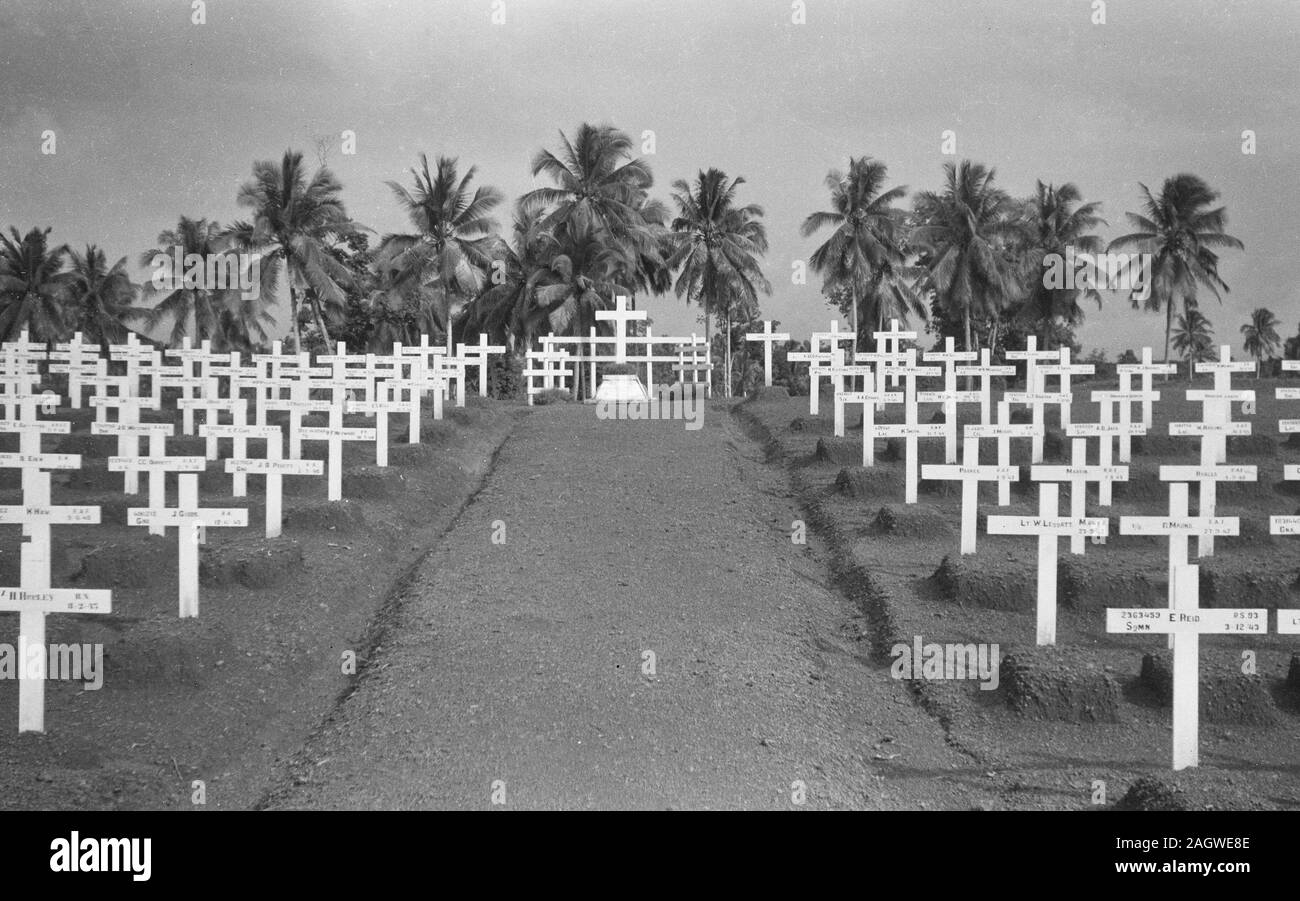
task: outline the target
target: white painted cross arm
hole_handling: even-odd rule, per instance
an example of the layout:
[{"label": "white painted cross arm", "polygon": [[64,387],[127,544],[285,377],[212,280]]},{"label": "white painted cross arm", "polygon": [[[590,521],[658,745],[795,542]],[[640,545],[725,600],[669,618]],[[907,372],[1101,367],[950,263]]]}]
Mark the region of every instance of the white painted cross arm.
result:
[{"label": "white painted cross arm", "polygon": [[100,506],[56,506],[27,504],[28,505],[0,506],[0,524],[10,524],[27,525],[37,523],[49,525],[100,524]]},{"label": "white painted cross arm", "polygon": [[248,510],[244,508],[216,508],[182,509],[171,507],[159,508],[147,507],[145,508],[128,508],[127,515],[128,526],[142,526],[160,524],[168,527],[200,524],[206,527],[244,527],[248,525]]},{"label": "white painted cross arm", "polygon": [[1123,634],[1170,634],[1181,633],[1204,634],[1267,634],[1267,610],[1244,608],[1206,608],[1184,609],[1144,608],[1106,608],[1107,632]]},{"label": "white painted cross arm", "polygon": [[25,589],[18,587],[0,587],[0,611],[13,612],[68,613],[111,613],[111,590],[56,588]]},{"label": "white painted cross arm", "polygon": [[[1300,515],[1285,516],[1281,515],[1270,516],[1270,530],[1272,534],[1284,536],[1300,536]],[[1289,464],[1284,467],[1283,479],[1290,481],[1300,481],[1300,464]]]}]

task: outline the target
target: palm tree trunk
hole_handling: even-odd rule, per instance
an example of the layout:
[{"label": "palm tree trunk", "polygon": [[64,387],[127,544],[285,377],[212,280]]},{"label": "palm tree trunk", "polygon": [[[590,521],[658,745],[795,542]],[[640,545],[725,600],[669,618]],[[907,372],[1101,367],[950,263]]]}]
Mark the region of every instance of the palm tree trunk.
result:
[{"label": "palm tree trunk", "polygon": [[[711,313],[708,295],[706,294],[704,298],[706,337],[706,346],[711,351],[712,346],[711,341]],[[713,370],[711,366],[707,373],[709,392],[711,394],[713,378]],[[685,381],[683,372],[682,376],[683,382]]]},{"label": "palm tree trunk", "polygon": [[319,302],[319,298],[313,298],[311,302],[312,310],[318,328],[321,334],[327,349],[331,349],[332,341],[320,310]]},{"label": "palm tree trunk", "polygon": [[853,343],[852,348],[854,355],[856,355],[859,340],[858,327],[858,295],[856,278],[851,280],[851,327],[853,335]]},{"label": "palm tree trunk", "polygon": [[732,383],[733,379],[732,372],[731,318],[730,311],[728,307],[725,338],[726,338],[725,356],[726,376],[726,384],[725,395],[728,399],[732,397]]},{"label": "palm tree trunk", "polygon": [[[963,316],[965,347],[965,351],[973,350],[972,333],[969,304],[963,308]],[[974,380],[974,376],[967,376],[967,390],[973,390]]]},{"label": "palm tree trunk", "polygon": [[294,347],[294,353],[301,353],[301,340],[299,324],[299,303],[296,288],[293,286],[291,278],[290,291],[291,321],[291,332],[293,337]]}]

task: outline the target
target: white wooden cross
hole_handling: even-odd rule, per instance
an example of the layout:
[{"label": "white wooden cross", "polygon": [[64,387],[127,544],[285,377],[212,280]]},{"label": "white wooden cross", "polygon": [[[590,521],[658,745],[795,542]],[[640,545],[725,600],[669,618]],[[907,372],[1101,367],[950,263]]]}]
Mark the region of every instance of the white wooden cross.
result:
[{"label": "white wooden cross", "polygon": [[244,508],[200,508],[198,504],[198,473],[182,471],[179,475],[178,502],[177,507],[163,507],[129,508],[127,521],[129,526],[150,526],[158,524],[178,528],[178,562],[179,616],[183,618],[197,617],[199,612],[199,585],[198,548],[208,527],[244,527],[248,525],[248,511]]},{"label": "white wooden cross", "polygon": [[962,484],[962,520],[960,554],[967,555],[976,553],[977,541],[977,519],[979,482],[984,481],[1011,482],[1018,480],[1019,467],[1007,466],[979,465],[979,437],[972,436],[969,425],[963,443],[963,460],[961,464],[927,464],[922,467],[922,478],[940,480],[959,480]]},{"label": "white wooden cross", "polygon": [[1039,646],[1056,645],[1056,621],[1058,540],[1061,536],[1104,537],[1108,534],[1109,522],[1107,518],[1062,517],[1058,516],[1059,485],[1053,482],[1039,482],[1039,512],[1037,517],[990,515],[987,521],[988,534],[1036,535],[1038,542],[1036,641]]},{"label": "white wooden cross", "polygon": [[1159,399],[1159,394],[1153,391],[1153,376],[1159,374],[1171,374],[1176,372],[1176,363],[1153,363],[1152,358],[1152,350],[1149,346],[1143,348],[1141,362],[1137,364],[1118,364],[1116,369],[1121,379],[1120,387],[1122,391],[1130,390],[1132,376],[1137,375],[1141,377],[1141,390],[1146,397],[1142,400],[1142,423],[1149,430],[1153,425],[1153,402]]},{"label": "white wooden cross", "polygon": [[1031,463],[1037,464],[1043,462],[1045,429],[1044,408],[1047,404],[1061,405],[1070,403],[1070,394],[1048,393],[1042,387],[1040,377],[1035,373],[1036,384],[1024,392],[1004,392],[1003,399],[1007,402],[1029,407],[1032,412],[1032,422],[1036,429],[1032,439],[1031,456]]},{"label": "white wooden cross", "polygon": [[628,297],[619,294],[616,298],[616,308],[612,310],[597,310],[594,317],[598,320],[615,322],[615,357],[614,362],[619,364],[626,363],[626,345],[627,341],[626,326],[629,321],[644,320],[649,316],[645,310],[627,310]]},{"label": "white wooden cross", "polygon": [[1018,479],[1019,467],[1011,467],[1010,458],[1010,443],[1012,439],[1031,439],[1042,430],[1030,423],[1017,424],[1010,421],[1009,401],[1000,401],[998,405],[999,420],[997,424],[981,425],[966,425],[965,430],[966,439],[997,439],[997,466],[1001,468],[1010,468],[1016,472],[1016,479],[998,481],[998,506],[1009,506],[1011,502],[1010,494],[1012,483]]},{"label": "white wooden cross", "polygon": [[773,325],[773,320],[764,320],[764,329],[762,333],[746,334],[745,341],[759,341],[764,343],[764,360],[765,386],[772,387],[772,365],[773,345],[777,342],[788,342],[791,337],[789,333],[777,333],[772,331]]},{"label": "white wooden cross", "polygon": [[[169,423],[140,423],[133,428],[134,436],[147,436],[149,444],[148,456],[139,456],[138,447],[130,450],[129,455],[119,447],[119,455],[107,459],[107,470],[115,472],[146,472],[148,476],[148,504],[150,508],[160,509],[166,507],[166,472],[202,472],[206,467],[206,460],[200,456],[168,456],[165,447],[166,439],[173,434],[174,426]],[[160,535],[165,534],[162,523],[150,523],[148,533]],[[108,423],[101,425],[112,426],[119,424]]]},{"label": "white wooden cross", "polygon": [[1070,363],[1071,350],[1067,345],[1059,348],[1059,361],[1038,366],[1037,371],[1040,380],[1040,387],[1045,388],[1045,378],[1053,376],[1059,378],[1058,394],[1065,396],[1067,400],[1059,405],[1060,426],[1067,430],[1071,420],[1071,405],[1073,397],[1071,386],[1071,375],[1090,375],[1095,373],[1095,366],[1091,364]]},{"label": "white wooden cross", "polygon": [[837,398],[846,391],[846,379],[862,378],[869,389],[873,373],[870,366],[859,364],[845,364],[845,352],[836,346],[831,352],[832,356],[832,364],[821,373],[833,379],[834,389],[834,415],[833,434],[837,437],[845,437],[844,405]]},{"label": "white wooden cross", "polygon": [[[1113,437],[1120,435],[1145,434],[1145,427],[1139,423],[1126,425],[1117,424],[1112,421],[1112,408],[1107,402],[1101,405],[1101,421],[1097,423],[1071,423],[1066,430],[1067,436],[1073,438],[1097,438],[1099,443],[1098,464],[1104,468],[1112,467],[1114,459]],[[1112,505],[1112,490],[1114,479],[1104,478],[1098,482],[1098,505],[1108,507]]]},{"label": "white wooden cross", "polygon": [[[1126,516],[1120,518],[1120,535],[1166,536],[1168,540],[1167,575],[1169,608],[1173,609],[1175,600],[1174,575],[1176,569],[1187,565],[1189,537],[1195,534],[1199,539],[1209,536],[1234,536],[1238,534],[1239,522],[1238,517],[1221,517],[1202,511],[1195,518],[1189,515],[1188,484],[1182,480],[1169,483],[1169,516]],[[1179,474],[1163,467],[1162,478]]]},{"label": "white wooden cross", "polygon": [[889,329],[872,333],[876,343],[876,352],[878,361],[877,378],[877,389],[883,391],[885,387],[885,375],[889,375],[889,386],[898,386],[898,376],[890,371],[895,364],[890,360],[900,360],[903,353],[902,344],[904,340],[917,341],[918,333],[914,331],[901,331],[898,319],[891,319]]},{"label": "white wooden cross", "polygon": [[927,363],[938,362],[943,365],[945,382],[943,391],[920,392],[918,401],[924,403],[943,403],[945,434],[945,464],[955,464],[957,460],[958,403],[980,402],[982,410],[989,406],[989,394],[973,390],[959,391],[957,387],[957,363],[972,361],[978,356],[972,351],[956,351],[953,337],[946,337],[944,351],[928,350],[923,356]]},{"label": "white wooden cross", "polygon": [[133,331],[128,331],[126,345],[109,345],[109,359],[116,362],[126,362],[127,396],[136,396],[140,391],[141,363],[152,359],[157,352],[152,346],[141,344],[138,335]]},{"label": "white wooden cross", "polygon": [[[1169,422],[1170,436],[1200,437],[1200,464],[1196,467],[1161,467],[1162,473],[1170,473],[1169,479],[1180,478],[1173,473],[1197,473],[1190,477],[1198,481],[1198,510],[1201,516],[1214,517],[1216,507],[1217,481],[1255,481],[1257,468],[1250,466],[1223,466],[1224,458],[1219,455],[1220,441],[1231,435],[1250,435],[1251,425],[1247,422],[1222,421],[1222,410],[1217,399],[1205,404],[1202,411],[1207,421],[1187,423]],[[1198,557],[1212,556],[1214,552],[1214,534],[1200,534],[1198,538]],[[1198,392],[1188,391],[1189,395],[1207,393],[1212,395],[1224,392]]]},{"label": "white wooden cross", "polygon": [[902,392],[881,392],[871,390],[860,392],[842,392],[836,395],[837,415],[842,422],[843,414],[842,409],[849,405],[860,404],[863,408],[862,466],[867,467],[875,466],[875,440],[876,434],[875,409],[889,403],[902,403],[904,396]]},{"label": "white wooden cross", "polygon": [[[1218,361],[1195,363],[1195,371],[1199,373],[1214,373],[1214,387],[1212,392],[1195,392],[1204,395],[1205,406],[1203,417],[1207,422],[1224,423],[1231,421],[1231,402],[1239,399],[1232,390],[1231,379],[1233,373],[1254,373],[1257,367],[1253,361],[1232,362],[1231,347],[1225,344],[1220,346],[1220,356]],[[1226,462],[1227,435],[1214,435],[1212,441],[1215,451],[1215,462]],[[1188,395],[1191,400],[1193,392],[1188,391]],[[1255,399],[1251,391],[1251,400]]]},{"label": "white wooden cross", "polygon": [[[922,437],[942,437],[945,433],[943,423],[918,424],[916,382],[919,377],[933,377],[942,373],[939,367],[921,366],[916,364],[916,349],[907,350],[907,362],[891,369],[891,376],[903,378],[905,383],[904,400],[904,412],[905,420],[904,424],[877,425],[873,430],[876,435],[903,438],[905,443],[905,503],[917,503],[918,487],[918,439]],[[867,433],[866,423],[864,419],[864,441]]]},{"label": "white wooden cross", "polygon": [[111,592],[106,590],[51,588],[50,526],[57,524],[99,524],[101,508],[93,506],[51,506],[49,498],[49,468],[79,468],[79,455],[3,454],[4,466],[23,467],[25,490],[22,505],[0,507],[0,523],[22,525],[29,539],[20,545],[20,586],[0,588],[0,612],[19,612],[19,732],[44,732],[44,688],[47,662],[45,617],[52,613],[111,613]]},{"label": "white wooden cross", "polygon": [[[1091,465],[1087,464],[1087,438],[1075,437],[1072,441],[1071,463],[1067,465],[1035,465],[1031,467],[1031,479],[1042,482],[1068,482],[1070,486],[1071,517],[1081,521],[1086,515],[1086,494],[1088,482],[1095,481],[1102,484],[1128,480],[1129,470],[1127,466]],[[1086,552],[1085,534],[1078,532],[1071,535],[1071,553],[1078,555]]]},{"label": "white wooden cross", "polygon": [[391,398],[390,387],[384,385],[379,388],[380,393],[375,399],[368,401],[347,401],[345,412],[362,414],[375,417],[376,447],[376,465],[380,467],[388,467],[388,414],[408,412],[410,402]]},{"label": "white wooden cross", "polygon": [[979,353],[979,365],[957,366],[956,376],[969,378],[976,377],[980,379],[981,425],[992,425],[992,386],[991,381],[993,377],[1014,377],[1017,371],[1015,366],[1002,364],[994,365],[991,361],[991,351],[987,348],[982,348]]},{"label": "white wooden cross", "polygon": [[[555,388],[555,379],[559,377],[561,389],[565,387],[564,383],[565,379],[573,376],[574,370],[564,365],[569,361],[570,355],[567,351],[528,351],[525,358],[530,365],[521,372],[526,380],[526,392],[529,405],[533,405],[534,394]],[[541,378],[543,382],[541,387],[536,386],[534,379]]]},{"label": "white wooden cross", "polygon": [[254,427],[258,431],[256,436],[266,439],[266,456],[262,458],[230,458],[225,461],[225,470],[233,476],[262,475],[266,478],[265,527],[265,538],[275,538],[280,536],[282,527],[282,480],[284,475],[322,475],[324,471],[323,461],[283,459],[282,437],[278,426]]},{"label": "white wooden cross", "polygon": [[68,378],[68,396],[71,409],[80,409],[82,405],[82,377],[94,372],[94,364],[98,357],[99,349],[97,345],[84,343],[82,333],[78,330],[68,342],[57,343],[49,355],[51,362],[49,372],[53,374],[66,374]]},{"label": "white wooden cross", "polygon": [[[1134,423],[1132,419],[1132,404],[1152,400],[1159,400],[1159,392],[1132,391],[1128,383],[1131,376],[1120,376],[1120,390],[1095,390],[1090,393],[1091,400],[1099,405],[1100,424],[1104,429],[1095,433],[1103,442],[1103,452],[1108,460],[1113,448],[1113,438],[1118,438],[1118,461],[1125,464],[1131,462],[1131,437],[1147,435],[1147,426],[1141,422]],[[1119,411],[1119,421],[1115,422],[1115,410],[1117,406]]]},{"label": "white wooden cross", "polygon": [[1175,771],[1199,765],[1199,635],[1204,634],[1237,635],[1264,635],[1267,630],[1267,610],[1234,608],[1210,609],[1199,608],[1199,570],[1198,566],[1182,565],[1174,569],[1171,589],[1175,602],[1168,610],[1153,608],[1107,608],[1107,633],[1136,635],[1168,633],[1173,649],[1172,677],[1173,735],[1172,767]]},{"label": "white wooden cross", "polygon": [[[700,373],[706,374],[706,380],[704,383],[705,397],[711,397],[711,378],[707,378],[713,367],[710,358],[711,351],[704,339],[697,337],[693,332],[688,343],[683,343],[676,346],[675,350],[679,361],[670,368],[678,374],[678,380],[684,384],[686,374],[690,373],[692,386],[700,385]],[[701,360],[701,348],[705,359]],[[690,361],[685,360],[689,353]],[[697,387],[692,391],[698,391]]]},{"label": "white wooden cross", "polygon": [[[208,362],[206,357],[210,356],[210,341],[205,339],[201,349],[197,350],[192,347],[192,342],[189,336],[182,338],[182,347],[178,349],[167,349],[163,356],[179,359],[179,373],[163,375],[162,380],[163,387],[177,387],[181,389],[183,400],[194,400],[196,390],[201,398],[209,383],[207,378]],[[182,411],[182,432],[187,435],[195,434],[193,408],[177,404]]]},{"label": "white wooden cross", "polygon": [[[155,393],[150,396],[138,396],[129,394],[97,395],[90,399],[90,404],[97,409],[97,415],[110,408],[117,410],[117,421],[98,420],[91,425],[93,435],[117,434],[118,455],[133,456],[139,453],[139,436],[148,434],[147,424],[141,422],[141,410],[158,410],[161,406],[161,397],[159,393],[159,386],[155,383],[152,387]],[[131,495],[139,492],[138,470],[126,468],[123,472],[125,494]],[[123,387],[129,391],[129,377]]]},{"label": "white wooden cross", "polygon": [[478,345],[458,344],[458,357],[467,360],[467,365],[477,366],[480,397],[487,397],[487,382],[489,354],[504,354],[507,349],[504,345],[489,345],[487,333],[480,332]]},{"label": "white wooden cross", "polygon": [[[1040,361],[1049,362],[1060,359],[1059,353],[1048,350],[1040,351],[1037,347],[1037,336],[1032,334],[1026,337],[1026,348],[1022,351],[1006,351],[1003,356],[1007,360],[1026,360],[1026,374],[1023,394],[1046,394],[1044,382],[1039,377],[1038,369]],[[1041,443],[1039,443],[1031,462],[1041,462]],[[1036,422],[1041,423],[1042,404],[1036,404],[1035,409]],[[1059,392],[1049,396],[1059,398],[1054,401],[1043,401],[1049,403],[1060,403]]]},{"label": "white wooden cross", "polygon": [[808,351],[792,351],[787,354],[787,362],[805,362],[809,364],[809,416],[819,415],[820,380],[824,369],[833,364],[833,355],[829,352],[823,352],[814,347]]},{"label": "white wooden cross", "polygon": [[298,432],[301,440],[320,440],[328,442],[328,463],[327,467],[328,485],[327,499],[331,501],[340,501],[342,497],[343,441],[377,441],[376,429],[372,427],[362,428],[344,428],[343,415],[346,403],[346,392],[353,380],[347,379],[335,379],[320,384],[334,390],[334,396],[329,406],[329,425],[325,427],[301,427]]}]

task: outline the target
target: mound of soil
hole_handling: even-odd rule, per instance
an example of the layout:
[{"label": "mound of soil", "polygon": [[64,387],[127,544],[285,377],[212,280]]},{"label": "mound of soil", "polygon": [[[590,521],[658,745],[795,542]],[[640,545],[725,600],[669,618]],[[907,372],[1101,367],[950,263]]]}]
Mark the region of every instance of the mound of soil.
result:
[{"label": "mound of soil", "polygon": [[1300,655],[1293,654],[1290,659],[1287,678],[1285,683],[1287,688],[1294,690],[1300,690]]},{"label": "mound of soil", "polygon": [[877,468],[866,468],[858,466],[841,468],[835,480],[834,489],[837,494],[853,498],[888,497],[897,495],[898,481],[896,474]]},{"label": "mound of soil", "polygon": [[[1293,561],[1288,569],[1238,568],[1228,569],[1227,561],[1220,562],[1213,558],[1201,558],[1197,561],[1199,566],[1200,606],[1227,608],[1265,607],[1271,609],[1294,606],[1299,595],[1300,587],[1297,583],[1300,561]],[[1272,542],[1271,536],[1261,535],[1252,541],[1249,536],[1232,539],[1246,547],[1252,547]],[[1262,527],[1252,524],[1251,533]],[[1242,531],[1247,533],[1246,522],[1242,523]]]},{"label": "mound of soil", "polygon": [[796,417],[790,422],[789,429],[792,431],[804,431],[808,428],[804,417]]},{"label": "mound of soil", "polygon": [[104,642],[104,688],[108,690],[126,690],[179,685],[189,688],[202,688],[238,652],[230,638],[215,628],[210,621],[201,617],[162,623],[143,621],[124,632],[114,641]]},{"label": "mound of soil", "polygon": [[786,386],[759,386],[752,390],[746,400],[747,403],[779,402],[789,401],[790,396]]},{"label": "mound of soil", "polygon": [[402,491],[406,479],[400,471],[391,467],[357,466],[344,471],[342,479],[342,489],[345,497],[358,499],[377,498],[385,498]]},{"label": "mound of soil", "polygon": [[1022,716],[1033,719],[1072,722],[1118,722],[1121,693],[1117,681],[1083,655],[1059,648],[1036,648],[1017,652],[1004,658],[1000,670],[1000,689],[1009,708]]},{"label": "mound of soil", "polygon": [[333,531],[347,533],[366,529],[366,518],[359,506],[345,499],[337,502],[326,502],[297,506],[289,510],[284,520],[286,529],[310,531]]},{"label": "mound of soil", "polygon": [[1267,434],[1252,434],[1241,436],[1229,436],[1227,440],[1227,452],[1229,460],[1239,457],[1276,458],[1279,454],[1279,444],[1274,436]]},{"label": "mound of soil", "polygon": [[436,458],[435,449],[425,444],[415,444],[402,443],[389,445],[389,463],[393,466],[419,466],[431,464]]},{"label": "mound of soil", "polygon": [[[917,454],[918,466],[929,464],[944,464],[944,445],[942,440],[935,438],[918,440],[917,447]],[[906,439],[893,437],[886,439],[884,448],[879,455],[879,459],[886,462],[902,462],[906,460]]]},{"label": "mound of soil", "polygon": [[951,529],[940,511],[932,506],[920,504],[886,504],[879,509],[868,530],[869,535],[922,539],[941,539],[950,538],[952,534]]},{"label": "mound of soil", "polygon": [[1158,777],[1144,776],[1136,780],[1129,788],[1123,797],[1116,805],[1117,809],[1153,811],[1183,811],[1189,808],[1179,796],[1179,790]]},{"label": "mound of soil", "polygon": [[214,546],[201,548],[199,568],[201,584],[215,586],[237,585],[252,589],[262,589],[276,586],[296,576],[304,569],[303,551],[297,541],[285,538],[268,539],[264,538],[241,538]]},{"label": "mound of soil", "polygon": [[174,533],[162,536],[147,535],[141,527],[140,536],[131,541],[101,544],[88,551],[82,559],[81,569],[76,576],[78,582],[88,587],[105,588],[146,588],[177,584],[177,540]]},{"label": "mound of soil", "polygon": [[816,461],[847,466],[858,464],[862,458],[862,451],[861,442],[856,439],[827,437],[818,439],[813,456]]},{"label": "mound of soil", "polygon": [[[1238,667],[1202,658],[1199,668],[1199,703],[1201,715],[1209,722],[1268,726],[1277,723],[1278,712],[1261,676],[1243,674]],[[1163,706],[1172,706],[1172,655],[1169,650],[1144,654],[1138,683],[1151,699]]]}]

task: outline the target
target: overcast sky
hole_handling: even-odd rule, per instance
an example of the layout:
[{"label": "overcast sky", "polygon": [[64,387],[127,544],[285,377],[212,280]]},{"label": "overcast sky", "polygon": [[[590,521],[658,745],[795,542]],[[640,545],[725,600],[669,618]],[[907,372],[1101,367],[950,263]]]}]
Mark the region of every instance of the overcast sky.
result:
[{"label": "overcast sky", "polygon": [[[406,180],[419,152],[457,156],[512,200],[533,186],[528,161],[582,121],[611,122],[636,136],[654,131],[656,194],[667,201],[670,182],[711,166],[747,179],[741,198],[764,205],[771,248],[765,267],[775,289],[762,310],[802,339],[832,318],[815,276],[804,287],[790,284],[791,262],[808,256],[819,242],[798,237],[805,215],[828,206],[825,173],[864,153],[887,162],[892,183],[919,190],[939,187],[942,132],[956,131],[957,154],[996,167],[999,182],[1017,196],[1031,193],[1035,180],[1076,182],[1110,222],[1107,238],[1125,232],[1124,211],[1138,209],[1138,185],[1193,171],[1222,193],[1230,228],[1247,250],[1226,253],[1220,271],[1232,289],[1221,309],[1210,297],[1203,305],[1221,339],[1240,345],[1239,327],[1256,305],[1274,309],[1291,335],[1300,319],[1296,266],[1300,156],[1300,4],[1290,0],[1109,0],[1105,25],[1092,25],[1093,0],[806,0],[806,25],[793,24],[790,0],[319,0],[287,2],[208,0],[205,25],[192,25],[190,0],[4,0],[0,5],[0,226],[52,226],[58,242],[100,244],[111,257],[136,257],[182,214],[227,222],[241,214],[233,201],[254,160],[276,158],[289,146],[314,157],[313,137],[356,131],[356,155],[329,154],[352,217],[381,233],[406,228],[383,180]],[[1090,307],[1081,342],[1110,351],[1163,342],[1163,317],[1130,312],[1126,299],[1111,294],[1102,312]],[[704,330],[680,301],[670,296],[646,301],[658,333]],[[1240,152],[1245,129],[1258,133],[1258,154]],[[57,134],[57,154],[40,154],[41,132]],[[510,224],[510,204],[499,210],[503,233]]]}]

